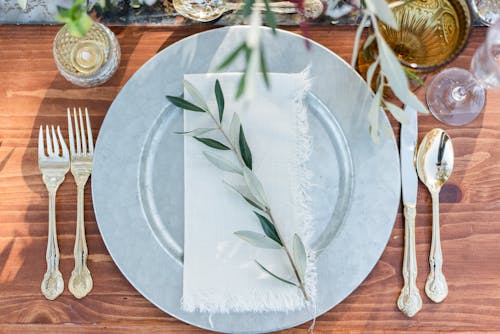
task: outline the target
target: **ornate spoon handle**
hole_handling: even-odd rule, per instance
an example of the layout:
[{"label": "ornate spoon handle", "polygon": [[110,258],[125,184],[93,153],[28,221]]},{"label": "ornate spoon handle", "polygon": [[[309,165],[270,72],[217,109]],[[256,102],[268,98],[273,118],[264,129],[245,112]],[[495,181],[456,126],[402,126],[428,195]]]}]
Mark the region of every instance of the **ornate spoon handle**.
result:
[{"label": "ornate spoon handle", "polygon": [[439,212],[439,191],[431,191],[433,212],[432,225],[432,241],[429,259],[430,267],[430,272],[426,282],[425,289],[427,296],[434,302],[438,303],[444,300],[448,293],[448,288],[445,277],[442,271],[443,261],[443,257],[441,248],[440,235]]},{"label": "ornate spoon handle", "polygon": [[417,269],[415,235],[415,225],[416,209],[415,204],[404,204],[405,230],[405,241],[403,265],[402,272],[404,280],[404,285],[398,299],[398,307],[402,313],[409,317],[412,317],[422,309],[422,300],[416,283],[417,273]]},{"label": "ornate spoon handle", "polygon": [[74,250],[75,266],[68,284],[68,287],[71,293],[77,298],[82,298],[88,294],[92,290],[93,282],[89,271],[86,264],[88,253],[85,234],[84,217],[84,187],[88,177],[82,182],[77,182],[78,193],[77,202],[77,223]]},{"label": "ornate spoon handle", "polygon": [[59,296],[64,290],[64,282],[61,274],[59,270],[59,252],[57,239],[55,207],[55,201],[57,186],[53,187],[53,189],[49,189],[49,216],[48,239],[46,254],[47,270],[41,284],[41,290],[44,296],[49,300],[53,300]]}]

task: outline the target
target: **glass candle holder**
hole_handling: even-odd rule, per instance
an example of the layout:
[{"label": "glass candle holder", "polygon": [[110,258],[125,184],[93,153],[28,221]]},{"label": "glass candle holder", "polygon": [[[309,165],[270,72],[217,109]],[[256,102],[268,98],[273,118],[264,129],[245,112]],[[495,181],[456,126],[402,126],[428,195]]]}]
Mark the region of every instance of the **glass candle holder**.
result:
[{"label": "glass candle holder", "polygon": [[66,25],[62,27],[56,36],[53,45],[53,54],[58,69],[64,78],[76,85],[83,87],[90,87],[99,85],[109,80],[116,71],[119,65],[121,54],[119,43],[114,33],[105,26],[95,21],[87,34],[81,38],[72,36]]}]

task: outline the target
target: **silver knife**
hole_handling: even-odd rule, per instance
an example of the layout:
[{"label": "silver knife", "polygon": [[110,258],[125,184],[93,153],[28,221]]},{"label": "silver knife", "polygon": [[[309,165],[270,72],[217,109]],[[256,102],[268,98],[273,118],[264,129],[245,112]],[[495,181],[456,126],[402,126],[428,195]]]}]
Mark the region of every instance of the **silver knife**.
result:
[{"label": "silver knife", "polygon": [[415,231],[416,204],[418,184],[418,179],[414,162],[414,157],[418,135],[417,118],[417,112],[409,106],[405,106],[405,111],[409,117],[409,123],[401,125],[400,140],[401,175],[402,187],[402,195],[404,207],[405,231],[404,256],[402,272],[404,280],[404,284],[397,302],[399,310],[409,317],[413,317],[422,308],[422,301],[419,290],[416,285],[417,271]]}]

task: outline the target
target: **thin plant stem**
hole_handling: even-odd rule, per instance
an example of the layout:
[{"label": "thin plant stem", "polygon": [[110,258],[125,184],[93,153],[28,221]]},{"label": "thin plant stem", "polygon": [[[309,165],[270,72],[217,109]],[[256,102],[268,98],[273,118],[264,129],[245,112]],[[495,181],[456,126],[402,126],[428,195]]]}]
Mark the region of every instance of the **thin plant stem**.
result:
[{"label": "thin plant stem", "polygon": [[221,124],[217,120],[212,113],[208,110],[206,112],[208,113],[215,124],[220,133],[222,134],[228,143],[232,152],[234,153],[241,167],[242,167],[246,166],[242,158],[238,153],[237,149],[236,148],[223,129]]},{"label": "thin plant stem", "polygon": [[[245,168],[246,165],[242,158],[238,153],[237,149],[231,141],[221,125],[214,116],[208,109],[207,112],[216,126],[218,131],[224,136],[229,145],[231,150],[238,160],[240,167]],[[298,270],[294,262],[290,252],[287,246],[283,243],[283,249],[287,256],[293,270],[295,276],[298,283],[298,287],[301,291],[306,301],[309,301],[309,299],[305,289],[304,283],[301,279],[298,273]],[[275,228],[279,238],[283,241],[283,239],[278,228],[276,224],[270,208],[265,202],[265,206],[264,211],[269,217],[272,223]]]},{"label": "thin plant stem", "polygon": [[[285,252],[292,267],[297,280],[299,282],[299,286],[298,287],[301,291],[306,301],[310,300],[309,299],[305,290],[305,286],[298,273],[298,271],[290,253],[288,249],[285,245],[283,245],[283,249]],[[277,233],[280,240],[283,240],[278,228],[276,224],[270,208],[268,206],[265,211],[268,215],[271,221],[271,222],[275,227]]]}]

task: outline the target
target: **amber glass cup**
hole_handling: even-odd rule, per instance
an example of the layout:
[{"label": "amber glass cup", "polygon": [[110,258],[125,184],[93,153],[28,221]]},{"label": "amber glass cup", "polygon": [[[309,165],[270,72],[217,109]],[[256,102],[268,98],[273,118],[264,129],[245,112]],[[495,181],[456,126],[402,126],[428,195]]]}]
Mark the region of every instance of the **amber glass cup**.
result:
[{"label": "amber glass cup", "polygon": [[398,57],[402,64],[417,73],[429,73],[447,64],[457,57],[467,44],[471,29],[471,13],[466,0],[415,0],[394,8],[393,12],[400,28],[397,32],[381,22],[380,30],[386,41]]}]

